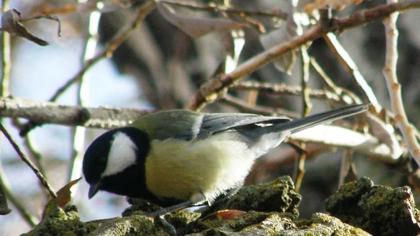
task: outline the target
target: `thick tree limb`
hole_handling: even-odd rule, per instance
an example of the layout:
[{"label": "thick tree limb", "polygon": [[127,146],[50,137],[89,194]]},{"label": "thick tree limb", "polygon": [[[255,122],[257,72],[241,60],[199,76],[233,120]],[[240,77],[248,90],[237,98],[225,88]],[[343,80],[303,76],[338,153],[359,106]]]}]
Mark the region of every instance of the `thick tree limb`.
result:
[{"label": "thick tree limb", "polygon": [[37,102],[20,98],[0,98],[0,117],[23,118],[39,123],[44,123],[65,125],[72,126],[78,125],[93,128],[112,128],[126,125],[140,116],[145,114],[147,112],[134,109],[123,109],[107,108],[103,107],[99,108],[88,108],[77,106],[73,106],[59,105],[55,103],[47,102]]},{"label": "thick tree limb", "polygon": [[[401,85],[398,80],[397,71],[397,67],[398,51],[397,47],[398,37],[397,21],[398,17],[398,13],[394,13],[384,20],[386,35],[386,48],[385,63],[383,71],[388,90],[390,96],[392,112],[395,114],[395,120],[402,134],[403,140],[407,145],[410,153],[419,166],[420,164],[420,146],[415,136],[416,128],[409,123],[405,110],[401,93]],[[395,0],[389,0],[386,2],[398,2]]]},{"label": "thick tree limb", "polygon": [[388,16],[394,12],[406,10],[412,8],[420,8],[420,0],[413,0],[411,1],[405,1],[400,3],[386,4],[366,10],[359,11],[351,16],[333,20],[331,27],[325,28],[318,24],[310,28],[301,35],[295,37],[288,41],[273,47],[253,57],[241,64],[233,71],[229,73],[213,79],[202,85],[189,105],[188,109],[199,110],[207,103],[214,101],[223,90],[244,77],[289,51],[309,42],[321,37],[327,32],[338,31],[361,25],[374,20],[378,20]]}]

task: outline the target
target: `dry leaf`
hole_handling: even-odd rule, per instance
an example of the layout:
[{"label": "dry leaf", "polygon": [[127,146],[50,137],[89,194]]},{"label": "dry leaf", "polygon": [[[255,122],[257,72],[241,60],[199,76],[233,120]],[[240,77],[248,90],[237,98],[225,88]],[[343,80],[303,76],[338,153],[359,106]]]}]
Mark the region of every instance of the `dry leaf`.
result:
[{"label": "dry leaf", "polygon": [[63,208],[66,205],[71,201],[71,187],[73,186],[81,180],[82,179],[81,177],[79,178],[71,181],[60,189],[57,193],[57,196],[54,200],[58,206]]},{"label": "dry leaf", "polygon": [[241,216],[247,212],[239,210],[231,209],[226,209],[224,210],[220,210],[215,213],[217,219],[228,220],[235,219]]},{"label": "dry leaf", "polygon": [[168,21],[180,29],[187,34],[192,37],[199,37],[212,32],[230,30],[237,29],[241,29],[247,25],[241,23],[226,19],[204,18],[191,17],[179,14],[178,14],[171,8],[162,3],[158,3],[157,8],[161,15]]},{"label": "dry leaf", "polygon": [[234,209],[225,209],[223,210],[219,210],[205,217],[207,219],[228,220],[235,219],[241,216],[247,212],[243,211]]},{"label": "dry leaf", "polygon": [[17,36],[25,38],[41,46],[45,46],[48,45],[48,42],[30,33],[25,27],[22,23],[23,18],[22,20],[21,14],[18,10],[14,9],[11,9],[5,12],[4,12],[1,18],[2,22],[1,23],[1,30]]}]

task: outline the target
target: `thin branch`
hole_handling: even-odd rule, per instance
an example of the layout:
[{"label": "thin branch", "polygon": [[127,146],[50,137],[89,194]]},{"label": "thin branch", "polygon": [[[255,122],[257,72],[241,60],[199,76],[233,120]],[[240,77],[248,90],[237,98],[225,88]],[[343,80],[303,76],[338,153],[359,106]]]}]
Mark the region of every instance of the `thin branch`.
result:
[{"label": "thin branch", "polygon": [[[23,136],[24,145],[31,158],[31,159],[35,164],[41,173],[45,176],[46,174],[45,169],[42,164],[41,161],[43,159],[41,154],[37,149],[35,142],[30,134],[29,134],[24,137]],[[20,129],[22,125],[20,123],[18,119],[16,118],[17,119],[12,119],[12,123],[15,128],[16,126],[16,129]]]},{"label": "thin branch", "polygon": [[[302,118],[310,114],[312,108],[312,104],[310,99],[309,88],[309,78],[310,58],[307,51],[307,47],[304,45],[300,47],[301,67],[301,84],[302,106]],[[296,174],[295,179],[295,187],[296,191],[300,191],[303,180],[305,173],[305,164],[307,157],[305,151],[300,151],[297,162]],[[303,142],[299,148],[303,150],[307,147]]]},{"label": "thin branch", "polygon": [[[11,66],[11,39],[10,34],[3,31],[2,34],[2,42],[1,40],[2,46],[1,44],[2,52],[1,56],[2,64],[1,75],[0,96],[4,97],[9,95],[10,78]],[[6,12],[9,8],[9,0],[3,0],[2,3],[2,13]]]},{"label": "thin branch", "polygon": [[226,88],[263,66],[271,62],[287,52],[315,39],[319,38],[326,33],[331,31],[342,30],[360,25],[374,20],[378,20],[383,18],[394,12],[398,11],[407,10],[411,8],[420,8],[420,0],[413,0],[400,3],[386,4],[366,10],[356,12],[351,16],[334,20],[330,28],[324,28],[318,24],[310,28],[301,35],[297,36],[286,42],[281,43],[249,59],[241,64],[233,71],[227,74],[212,79],[208,82],[202,85],[190,103],[188,108],[194,110],[200,110],[208,103],[212,102],[217,99],[219,94]]},{"label": "thin branch", "polygon": [[[11,39],[10,34],[3,31],[1,44],[2,52],[1,56],[2,64],[1,74],[0,97],[7,97],[10,93],[9,89],[10,83],[11,61]],[[29,213],[23,205],[13,194],[10,189],[7,183],[1,163],[0,164],[0,184],[8,201],[16,208],[18,212],[27,223],[32,227],[36,224],[36,218]],[[9,9],[9,0],[2,0],[2,13]]]},{"label": "thin branch", "polygon": [[8,201],[15,207],[17,211],[23,219],[29,226],[34,227],[39,220],[34,216],[29,213],[24,205],[18,199],[12,192],[7,182],[7,179],[5,175],[4,177],[4,172],[0,165],[0,185],[4,191],[4,193]]},{"label": "thin branch", "polygon": [[311,63],[312,67],[317,73],[324,82],[326,86],[336,94],[343,103],[348,104],[361,104],[362,102],[360,98],[355,94],[351,91],[345,88],[340,87],[333,82],[333,81],[318,63],[315,58],[311,58]]},{"label": "thin branch", "polygon": [[348,175],[354,174],[353,155],[353,151],[346,149],[348,150],[344,150],[343,155],[340,161],[341,162],[340,165],[339,176],[338,187],[341,187],[344,183],[348,182],[348,181],[347,177],[351,177]]},{"label": "thin branch", "polygon": [[306,152],[304,150],[306,147],[307,146],[303,143],[302,142],[299,146],[299,150],[302,150],[298,152],[298,157],[296,169],[295,174],[296,172],[295,179],[295,191],[300,192],[300,191],[305,173],[305,164],[308,157]]},{"label": "thin branch", "polygon": [[[230,90],[242,90],[257,91],[262,92],[279,95],[286,95],[301,96],[302,90],[300,86],[294,86],[282,83],[261,83],[253,81],[245,81],[236,83],[230,87]],[[317,99],[323,99],[331,101],[338,103],[351,104],[355,103],[342,95],[342,96],[327,90],[313,89],[308,88],[308,93],[310,97]]]},{"label": "thin branch", "polygon": [[[73,128],[72,147],[71,156],[69,164],[68,174],[66,183],[72,181],[70,180],[76,179],[81,176],[82,158],[84,149],[84,145],[86,136],[85,127],[77,126]],[[99,19],[100,21],[101,13],[98,11],[92,11],[89,15],[87,26],[87,40],[85,45],[83,54],[82,63],[90,59],[94,56],[98,41]],[[87,78],[85,73],[78,82],[77,95],[77,105],[83,107],[87,98],[87,85],[85,82]]]},{"label": "thin branch", "polygon": [[[58,89],[56,91],[51,97],[48,101],[55,101],[71,86],[75,83],[78,82],[91,67],[101,60],[107,57],[110,57],[114,52],[126,39],[137,27],[144,19],[155,7],[155,1],[151,0],[147,0],[143,5],[139,7],[137,14],[135,18],[132,22],[129,27],[122,30],[114,37],[102,52],[97,55],[86,61],[84,67],[73,77]],[[21,127],[20,134],[24,136],[31,130],[41,124],[31,121]]]},{"label": "thin branch", "polygon": [[160,0],[160,2],[167,4],[176,6],[180,7],[189,8],[195,10],[207,11],[214,12],[222,12],[228,14],[242,16],[258,16],[269,17],[273,18],[286,19],[288,15],[288,14],[280,10],[275,10],[271,12],[261,11],[253,11],[242,9],[227,7],[222,6],[218,5],[210,5],[200,4],[196,2],[186,2],[166,0]]},{"label": "thin branch", "polygon": [[31,161],[31,160],[27,158],[25,154],[24,154],[16,143],[8,132],[3,125],[3,124],[0,123],[0,129],[12,146],[14,148],[18,155],[24,163],[26,163],[35,174],[44,187],[49,193],[52,198],[56,198],[56,194],[52,189],[47,181],[40,171],[35,166]]},{"label": "thin branch", "polygon": [[308,84],[309,82],[309,78],[310,58],[308,54],[307,49],[304,45],[300,48],[301,56],[301,86],[301,91],[303,108],[302,113],[302,117],[304,117],[310,114],[312,108],[312,104],[310,98],[310,89]]},{"label": "thin branch", "polygon": [[104,58],[112,56],[113,53],[138,26],[144,19],[155,7],[155,1],[151,0],[147,0],[138,10],[135,18],[128,28],[124,29],[113,38],[108,44],[103,51],[94,57],[86,61],[85,66],[72,78],[66,82],[63,86],[58,89],[55,93],[48,101],[56,101],[59,96],[64,92],[72,85],[81,79],[88,69],[94,65],[99,61]]},{"label": "thin branch", "polygon": [[24,144],[32,157],[32,160],[34,160],[37,167],[44,176],[46,174],[45,169],[41,162],[42,158],[42,154],[38,151],[38,149],[35,144],[33,139],[32,135],[28,135],[24,137]]},{"label": "thin branch", "polygon": [[77,106],[71,106],[59,105],[55,103],[45,102],[37,102],[20,98],[0,98],[0,117],[23,118],[28,119],[38,123],[56,124],[72,126],[78,125],[91,128],[112,128],[125,126],[142,115],[146,114],[146,111],[131,109],[95,108],[89,108]]},{"label": "thin branch", "polygon": [[361,90],[367,99],[369,103],[373,105],[378,112],[381,107],[374,93],[372,88],[370,87],[368,83],[359,70],[356,64],[348,53],[338,40],[335,34],[329,33],[324,36],[325,41],[330,48],[338,58],[341,63],[349,73],[351,73],[357,84],[361,89]]},{"label": "thin branch", "polygon": [[276,58],[293,49],[305,43],[320,37],[322,29],[319,25],[313,27],[300,36],[295,37],[290,41],[281,44],[253,57],[241,64],[233,71],[227,74],[214,78],[201,86],[192,101],[187,108],[194,110],[201,110],[205,105],[217,99],[219,93],[223,91],[223,89],[229,86],[248,75],[262,66],[272,61]]},{"label": "thin branch", "polygon": [[[397,72],[397,67],[398,51],[397,47],[398,37],[398,30],[396,24],[398,17],[398,12],[392,14],[387,18],[383,22],[385,26],[386,36],[386,48],[385,63],[383,71],[388,90],[390,96],[392,112],[395,114],[395,121],[401,132],[404,140],[408,147],[408,150],[419,166],[420,164],[420,146],[415,136],[416,128],[409,123],[402,100],[401,91],[401,86],[398,81]],[[388,0],[388,4],[395,4],[396,0]]]},{"label": "thin branch", "polygon": [[297,118],[298,114],[294,112],[279,108],[268,107],[256,105],[251,105],[248,103],[240,99],[234,97],[230,95],[226,94],[220,99],[220,103],[221,102],[234,107],[238,109],[243,112],[258,113],[258,114],[269,115],[285,115],[285,116]]}]

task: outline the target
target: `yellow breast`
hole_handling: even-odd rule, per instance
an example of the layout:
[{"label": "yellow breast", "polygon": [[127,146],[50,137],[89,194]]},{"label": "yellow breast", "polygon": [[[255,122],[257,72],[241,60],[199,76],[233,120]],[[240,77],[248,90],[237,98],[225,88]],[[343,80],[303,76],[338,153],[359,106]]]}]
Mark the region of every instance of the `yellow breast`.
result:
[{"label": "yellow breast", "polygon": [[158,197],[173,198],[181,200],[190,200],[196,194],[204,194],[207,200],[212,201],[221,193],[242,183],[251,168],[254,161],[253,154],[247,152],[247,146],[242,142],[236,140],[231,133],[223,133],[211,137],[205,140],[191,141],[187,141],[170,139],[161,141],[155,140],[151,142],[151,149],[146,161],[146,183],[149,190]]}]

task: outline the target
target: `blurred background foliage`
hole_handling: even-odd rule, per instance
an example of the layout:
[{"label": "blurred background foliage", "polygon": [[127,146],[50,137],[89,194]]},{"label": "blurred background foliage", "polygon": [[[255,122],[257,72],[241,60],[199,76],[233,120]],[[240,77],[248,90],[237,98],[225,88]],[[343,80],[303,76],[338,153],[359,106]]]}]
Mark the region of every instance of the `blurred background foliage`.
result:
[{"label": "blurred background foliage", "polygon": [[[105,58],[88,70],[83,80],[83,106],[109,106],[153,110],[183,108],[190,103],[199,86],[217,74],[228,71],[226,57],[233,54],[238,42],[231,35],[232,30],[239,34],[244,43],[238,62],[242,62],[265,50],[262,38],[272,32],[279,30],[283,32],[279,39],[284,41],[296,34],[290,27],[296,27],[283,14],[292,14],[292,4],[287,1],[272,0],[256,1],[220,1],[177,1],[188,3],[210,4],[250,11],[269,12],[276,16],[229,14],[223,11],[201,10],[169,4],[177,13],[166,13],[162,9],[151,12],[140,26],[134,30],[109,58]],[[25,27],[35,35],[50,43],[44,48],[22,37],[11,37],[11,68],[10,95],[41,101],[47,101],[56,90],[83,68],[88,38],[98,38],[93,55],[103,51],[108,44],[118,33],[129,26],[138,9],[145,1],[89,1],[85,2],[44,0],[11,1],[9,6],[18,10],[23,17],[38,16],[46,13],[58,17],[61,25],[61,37],[57,37],[57,23],[43,18],[25,22]],[[353,163],[356,176],[369,176],[378,184],[397,186],[409,184],[409,173],[414,165],[405,159],[392,165],[358,154],[350,154],[341,148],[325,153],[309,156],[301,189],[303,200],[300,208],[302,217],[306,217],[316,211],[323,211],[325,198],[336,190],[339,182],[341,160],[347,155],[353,155]],[[390,101],[382,73],[385,53],[385,36],[382,22],[376,21],[362,26],[346,30],[338,35],[338,39],[347,51],[374,92],[380,104],[389,111]],[[397,25],[400,33],[399,48],[398,74],[402,87],[404,104],[410,121],[418,128],[420,122],[420,99],[418,74],[420,69],[420,34],[417,29],[420,16],[418,9],[402,13]],[[81,168],[70,161],[75,154],[75,129],[56,125],[44,125],[33,130],[29,133],[35,148],[41,157],[39,163],[54,189],[58,189],[69,181],[69,170]],[[38,222],[47,198],[34,175],[20,160],[7,142],[1,138],[1,177],[7,188],[25,210],[34,223]],[[298,95],[257,93],[233,89],[223,98],[205,108],[209,112],[224,112],[241,111],[270,113],[282,108],[290,115],[300,116],[302,112],[302,96]],[[126,206],[125,198],[101,192],[95,199],[87,201],[87,185],[82,180],[74,190],[73,202],[79,209],[82,220],[90,220],[118,216]],[[297,152],[289,145],[285,144],[259,160],[246,183],[251,184],[270,180],[279,175],[295,175]],[[307,52],[314,58],[337,86],[351,91],[359,97],[363,96],[351,73],[343,67],[324,39],[320,38],[312,43]],[[292,86],[300,86],[302,69],[299,54],[295,54],[265,66],[247,76],[246,81],[282,83]],[[0,235],[15,235],[28,231],[31,227],[14,205],[9,202],[12,213],[0,217]],[[73,105],[80,104],[80,85],[74,84],[58,99],[57,103]],[[352,2],[343,10],[335,11],[335,16],[347,16],[355,11],[376,6],[385,2],[373,0],[356,5]],[[327,110],[345,103],[319,99],[311,99],[313,106],[312,112]],[[310,88],[325,89],[324,83],[312,68],[308,83]],[[202,16],[209,22],[190,20],[184,28],[174,25],[181,16]],[[82,141],[82,149],[103,130],[88,128]],[[191,32],[186,33],[185,28],[192,28],[192,34],[199,33],[207,22],[217,29],[200,37],[191,37]],[[100,16],[97,34],[89,36],[88,29],[94,12]],[[26,145],[9,119],[3,118],[4,122],[22,147]],[[296,9],[301,12],[309,2],[300,2]],[[224,19],[224,23],[219,25],[207,19]],[[240,106],[235,99],[243,101],[250,106]],[[97,3],[104,3],[100,12]],[[247,25],[239,27],[232,21]],[[264,109],[252,109],[256,104]]]}]

